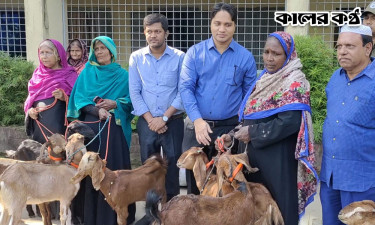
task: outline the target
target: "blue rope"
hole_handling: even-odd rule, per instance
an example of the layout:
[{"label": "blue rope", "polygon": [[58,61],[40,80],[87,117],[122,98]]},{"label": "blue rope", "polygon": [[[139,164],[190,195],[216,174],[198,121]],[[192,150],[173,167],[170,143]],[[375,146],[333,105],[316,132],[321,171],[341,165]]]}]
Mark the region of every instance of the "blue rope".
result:
[{"label": "blue rope", "polygon": [[[101,140],[100,135],[105,127],[109,120],[110,116],[108,116],[102,128],[100,128],[100,121],[99,124],[99,130],[98,134],[95,135],[95,136],[89,143],[75,151],[73,154],[68,157],[67,162],[68,163],[70,163],[74,155],[78,153],[80,151],[85,148],[89,145],[99,136],[99,143],[101,143]],[[100,144],[99,147],[98,154],[100,150]]]}]

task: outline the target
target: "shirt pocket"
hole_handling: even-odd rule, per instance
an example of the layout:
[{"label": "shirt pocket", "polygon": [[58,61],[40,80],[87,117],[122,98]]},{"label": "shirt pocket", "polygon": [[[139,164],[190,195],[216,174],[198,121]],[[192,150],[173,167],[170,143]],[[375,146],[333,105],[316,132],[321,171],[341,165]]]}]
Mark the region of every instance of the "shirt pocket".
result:
[{"label": "shirt pocket", "polygon": [[171,87],[177,87],[178,85],[178,79],[179,75],[178,74],[178,70],[174,71],[167,71],[162,74],[160,84],[164,86]]},{"label": "shirt pocket", "polygon": [[230,67],[229,66],[226,70],[225,79],[226,84],[227,84],[230,86],[241,86],[243,81],[243,71],[240,67],[235,65],[236,66]]},{"label": "shirt pocket", "polygon": [[348,112],[347,113],[348,122],[362,126],[367,127],[368,123],[373,119],[372,113],[373,115],[371,104],[372,106],[371,96],[364,93],[359,92],[354,94],[349,97],[347,101],[351,102],[350,103],[350,107]]}]

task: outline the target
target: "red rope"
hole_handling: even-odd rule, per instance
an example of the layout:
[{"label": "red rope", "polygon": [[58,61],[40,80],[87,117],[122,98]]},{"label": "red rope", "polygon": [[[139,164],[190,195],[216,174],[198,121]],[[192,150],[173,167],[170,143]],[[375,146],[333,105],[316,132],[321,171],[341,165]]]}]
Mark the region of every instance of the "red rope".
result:
[{"label": "red rope", "polygon": [[108,153],[109,145],[110,130],[111,122],[111,118],[113,117],[110,117],[108,123],[107,137],[106,150],[105,159],[104,159],[106,162]]},{"label": "red rope", "polygon": [[[56,97],[53,102],[50,104],[45,106],[35,107],[35,111],[39,113],[47,110],[53,108],[56,104],[58,99]],[[68,105],[69,101],[69,97],[68,97],[63,89],[58,89],[58,90],[62,91],[63,95],[64,95],[64,99],[66,103],[66,108],[64,122],[64,126],[68,126],[67,113]],[[46,141],[48,141],[48,139],[43,130],[41,127],[42,127],[52,134],[55,134],[51,131],[37,119],[35,120],[41,131]]]}]

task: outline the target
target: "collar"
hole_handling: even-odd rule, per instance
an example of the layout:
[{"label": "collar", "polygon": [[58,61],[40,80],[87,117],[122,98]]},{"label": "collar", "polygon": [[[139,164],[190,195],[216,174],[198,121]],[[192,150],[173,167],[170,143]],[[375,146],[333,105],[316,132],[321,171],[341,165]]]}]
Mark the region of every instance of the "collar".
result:
[{"label": "collar", "polygon": [[[160,58],[161,58],[165,55],[168,54],[166,55],[171,55],[173,54],[173,50],[167,45],[166,46],[166,50],[165,48],[164,52]],[[144,55],[148,55],[153,56],[150,50],[150,48],[148,44],[147,46],[143,48],[142,53]]]},{"label": "collar", "polygon": [[[208,39],[208,43],[207,45],[208,49],[215,48],[216,50],[216,47],[214,43],[214,42],[212,35],[210,39]],[[230,44],[227,49],[231,49],[233,51],[237,50],[236,49],[236,47],[234,39],[232,37],[232,40]]]},{"label": "collar", "polygon": [[[370,79],[374,79],[375,75],[375,58],[373,57],[371,57],[371,63],[366,66],[353,80],[364,75],[370,78]],[[341,67],[340,70],[340,75],[344,75],[347,76],[347,74],[345,70]]]}]

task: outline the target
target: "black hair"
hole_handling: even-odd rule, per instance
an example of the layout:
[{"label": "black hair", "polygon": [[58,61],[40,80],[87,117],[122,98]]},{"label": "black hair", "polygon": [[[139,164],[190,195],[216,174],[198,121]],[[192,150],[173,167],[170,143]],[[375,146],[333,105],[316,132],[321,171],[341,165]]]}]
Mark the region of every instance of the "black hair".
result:
[{"label": "black hair", "polygon": [[144,19],[143,24],[144,31],[146,28],[146,27],[156,23],[158,23],[160,22],[164,31],[166,32],[168,29],[168,22],[167,18],[163,15],[158,13],[148,14]]},{"label": "black hair", "polygon": [[216,15],[219,11],[227,11],[231,16],[232,21],[236,24],[237,24],[237,8],[233,5],[226,3],[223,2],[215,4],[213,8],[212,7],[211,16],[210,18],[212,22],[212,20]]}]

